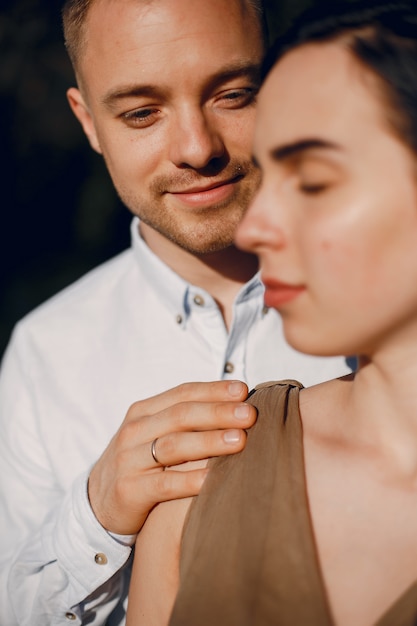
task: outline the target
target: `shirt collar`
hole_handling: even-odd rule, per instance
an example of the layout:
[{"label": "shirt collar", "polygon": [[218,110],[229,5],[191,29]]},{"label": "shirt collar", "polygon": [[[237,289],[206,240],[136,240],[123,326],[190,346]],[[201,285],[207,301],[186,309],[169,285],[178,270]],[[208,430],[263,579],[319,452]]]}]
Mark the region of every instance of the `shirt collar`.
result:
[{"label": "shirt collar", "polygon": [[188,283],[176,273],[168,266],[149,248],[140,234],[139,229],[140,220],[135,216],[131,224],[131,239],[133,251],[136,259],[146,280],[158,294],[160,298],[172,313],[184,315],[184,304],[188,287]]},{"label": "shirt collar", "polygon": [[[140,221],[138,217],[134,217],[131,224],[131,239],[133,252],[142,272],[149,284],[153,287],[172,314],[182,316],[185,320],[191,312],[188,304],[188,299],[190,292],[202,291],[202,289],[187,282],[162,261],[147,245],[141,236],[139,230]],[[262,299],[264,289],[258,272],[245,284],[241,288],[236,298],[236,304],[255,298]],[[206,295],[211,298],[210,294]]]}]

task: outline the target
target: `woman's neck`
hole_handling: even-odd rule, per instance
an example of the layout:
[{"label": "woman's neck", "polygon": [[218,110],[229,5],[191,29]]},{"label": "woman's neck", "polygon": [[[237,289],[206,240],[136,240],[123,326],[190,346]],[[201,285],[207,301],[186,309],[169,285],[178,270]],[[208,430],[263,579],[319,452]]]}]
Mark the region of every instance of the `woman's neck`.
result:
[{"label": "woman's neck", "polygon": [[416,341],[396,342],[394,346],[374,353],[372,357],[360,357],[358,370],[354,375],[321,384],[303,391],[300,402],[301,411],[305,428],[315,436],[335,441],[337,445],[355,447],[359,450],[367,450],[379,456],[389,471],[417,479],[417,358],[415,349]]}]

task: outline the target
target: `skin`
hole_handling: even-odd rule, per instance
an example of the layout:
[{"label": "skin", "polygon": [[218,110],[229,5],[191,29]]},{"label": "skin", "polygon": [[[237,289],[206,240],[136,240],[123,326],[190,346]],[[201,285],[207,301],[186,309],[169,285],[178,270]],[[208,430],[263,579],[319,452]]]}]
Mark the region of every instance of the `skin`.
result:
[{"label": "skin", "polygon": [[259,66],[263,53],[261,33],[255,13],[239,2],[193,0],[141,2],[134,0],[95,0],[87,17],[88,42],[77,69],[82,90],[70,89],[68,95],[70,105],[81,123],[93,149],[102,154],[119,195],[132,212],[142,218],[141,233],[153,251],[183,277],[213,291],[229,322],[228,307],[239,288],[257,269],[256,258],[233,247],[234,233],[258,184],[258,173],[250,158]]},{"label": "skin", "polygon": [[[185,384],[156,396],[136,403],[131,406],[120,428],[92,470],[89,480],[89,499],[96,516],[104,527],[113,532],[126,535],[137,533],[144,523],[150,510],[159,502],[195,495],[199,492],[206,475],[204,465],[187,467],[187,472],[174,471],[174,467],[187,461],[238,452],[245,446],[246,434],[242,429],[250,427],[256,419],[256,412],[243,402],[248,392],[247,386],[239,381],[222,381],[215,383],[203,383]],[[151,454],[151,442],[157,438],[156,455],[161,464],[156,463]]]},{"label": "skin", "polygon": [[[357,62],[341,43],[322,45],[306,45],[289,53],[274,67],[262,89],[253,150],[262,170],[262,185],[237,234],[237,244],[259,255],[262,276],[267,284],[266,300],[281,312],[286,337],[295,348],[315,354],[360,354],[360,367],[357,375],[303,390],[300,397],[308,493],[314,530],[329,602],[338,626],[373,624],[417,577],[417,542],[414,530],[417,520],[417,396],[414,383],[417,367],[413,346],[417,340],[417,204],[415,168],[416,157],[390,128],[375,76]],[[289,300],[282,302],[283,292],[276,281],[301,287]]]},{"label": "skin", "polygon": [[[116,188],[130,210],[141,217],[141,234],[154,252],[185,279],[208,290],[217,301],[228,326],[232,315],[232,302],[241,285],[258,269],[256,257],[231,245],[233,234],[258,183],[259,175],[250,158],[259,65],[264,50],[257,18],[237,0],[188,0],[140,2],[136,0],[94,0],[86,21],[86,44],[76,67],[79,87],[68,90],[68,99],[94,150],[103,155]],[[195,495],[200,489],[207,471],[201,467],[178,473],[171,467],[185,462],[240,451],[246,443],[245,429],[255,422],[256,412],[242,403],[249,391],[242,382],[184,385],[159,396],[133,404],[116,434],[90,473],[88,490],[91,506],[99,522],[109,531],[130,535],[139,532],[150,510],[159,502]],[[157,465],[151,455],[151,442],[156,439]]]},{"label": "skin", "polygon": [[[261,262],[263,281],[267,284],[266,303],[280,310],[287,339],[294,347],[304,352],[323,355],[372,353],[386,330],[397,328],[401,334],[408,321],[414,328],[417,293],[414,287],[417,279],[416,210],[415,164],[408,149],[390,130],[378,101],[369,97],[370,89],[378,96],[376,78],[364,71],[338,48],[338,61],[345,71],[327,80],[327,66],[312,61],[303,67],[298,59],[306,56],[304,49],[289,56],[275,68],[264,87],[253,149],[263,171],[263,183],[237,235],[237,242],[241,247],[257,253]],[[299,288],[288,303],[281,303],[282,294],[276,280]],[[321,60],[321,49],[311,46],[312,58]],[[302,79],[292,86],[291,79],[293,69]],[[288,98],[282,98],[283,90],[289,90]],[[285,126],[277,124],[277,120],[286,120]],[[353,84],[350,91],[346,89],[346,82]],[[311,88],[302,85],[303,77]],[[272,203],[275,212],[267,211]],[[325,70],[326,83],[321,80]]]},{"label": "skin", "polygon": [[[360,353],[360,370],[353,375],[302,390],[300,400],[308,496],[317,549],[327,596],[336,626],[368,626],[376,621],[417,578],[417,393],[415,383],[417,364],[414,347],[417,340],[417,205],[415,167],[416,157],[391,130],[375,76],[358,63],[340,42],[302,46],[284,56],[271,71],[260,93],[253,151],[262,171],[262,186],[237,232],[237,244],[259,255],[262,274],[267,284],[266,300],[281,312],[287,337],[298,349],[320,354]],[[177,588],[181,533],[188,508],[183,502],[158,505],[151,515],[137,543],[137,558],[134,562],[127,624],[166,625]],[[153,589],[162,589],[167,596],[159,598]],[[302,288],[289,291],[281,283]],[[154,607],[146,604],[149,593]],[[149,622],[153,610],[158,617]]]}]

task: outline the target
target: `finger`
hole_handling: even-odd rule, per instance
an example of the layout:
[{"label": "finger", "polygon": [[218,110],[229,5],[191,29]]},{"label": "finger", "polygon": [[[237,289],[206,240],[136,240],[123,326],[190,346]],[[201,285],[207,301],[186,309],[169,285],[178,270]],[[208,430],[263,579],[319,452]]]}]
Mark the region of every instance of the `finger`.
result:
[{"label": "finger", "polygon": [[[255,423],[257,415],[256,408],[249,404],[225,402],[227,403],[185,403],[171,407],[156,416],[150,416],[124,424],[114,438],[114,446],[113,465],[116,472],[121,474],[142,472],[159,467],[152,455],[152,447],[157,459],[161,465],[177,464],[187,460],[195,460],[239,451],[241,444],[241,434]],[[187,434],[201,435],[193,438],[187,437]],[[164,452],[160,452],[163,446]]]},{"label": "finger", "polygon": [[117,507],[113,510],[109,520],[109,526],[112,532],[122,534],[134,534],[138,532],[146,520],[150,510],[158,503],[176,499],[195,496],[199,493],[209,470],[205,468],[181,472],[168,470],[162,472],[150,473],[141,477],[140,483],[133,477],[120,484],[120,497],[124,504],[125,515],[121,516]]},{"label": "finger", "polygon": [[254,406],[241,402],[184,402],[171,406],[155,415],[145,416],[134,422],[130,422],[124,436],[133,443],[152,441],[165,435],[176,432],[199,432],[213,430],[236,429],[246,429],[252,426],[256,420],[257,412]]},{"label": "finger", "polygon": [[246,441],[246,432],[241,429],[229,429],[227,430],[220,430],[199,432],[171,433],[156,439],[154,447],[157,460],[156,462],[151,453],[152,446],[145,444],[141,447],[140,453],[143,458],[147,458],[149,463],[148,468],[151,469],[160,466],[174,466],[189,461],[199,460],[217,456],[235,454],[239,452],[244,448]]},{"label": "finger", "polygon": [[209,402],[232,401],[243,401],[246,397],[248,392],[248,388],[246,384],[240,381],[213,381],[211,382],[185,383],[150,398],[138,401],[131,406],[126,417],[127,421],[141,417],[158,413],[174,405],[184,402]]},{"label": "finger", "polygon": [[158,503],[176,499],[189,497],[198,495],[209,471],[206,467],[187,471],[178,471],[167,469],[166,471],[147,475],[146,479],[141,481],[140,495],[138,493],[138,502],[140,511],[149,506],[148,510]]}]

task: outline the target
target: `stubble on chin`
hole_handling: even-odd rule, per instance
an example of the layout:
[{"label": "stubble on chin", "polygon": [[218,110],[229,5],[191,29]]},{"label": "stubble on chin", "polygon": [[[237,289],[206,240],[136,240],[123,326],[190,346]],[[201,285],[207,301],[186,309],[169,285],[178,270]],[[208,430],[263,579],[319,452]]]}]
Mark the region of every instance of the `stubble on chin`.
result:
[{"label": "stubble on chin", "polygon": [[260,178],[259,170],[249,161],[244,164],[235,164],[222,173],[222,179],[227,179],[242,175],[242,179],[237,186],[236,190],[232,197],[221,203],[200,209],[187,210],[183,212],[168,203],[169,193],[165,192],[170,189],[182,189],[205,182],[207,185],[207,179],[193,171],[186,171],[175,177],[159,177],[152,182],[149,199],[142,197],[134,197],[129,193],[119,190],[119,194],[124,204],[148,226],[173,243],[191,254],[200,255],[215,253],[225,249],[233,245],[236,230],[248,207],[259,184]]},{"label": "stubble on chin", "polygon": [[233,244],[235,232],[244,212],[240,210],[238,214],[236,208],[230,210],[228,215],[224,210],[211,209],[211,214],[198,215],[191,222],[183,220],[180,215],[177,220],[173,215],[165,215],[164,220],[149,219],[146,215],[139,215],[142,222],[182,249],[194,255],[208,254],[220,251],[229,247]]}]

